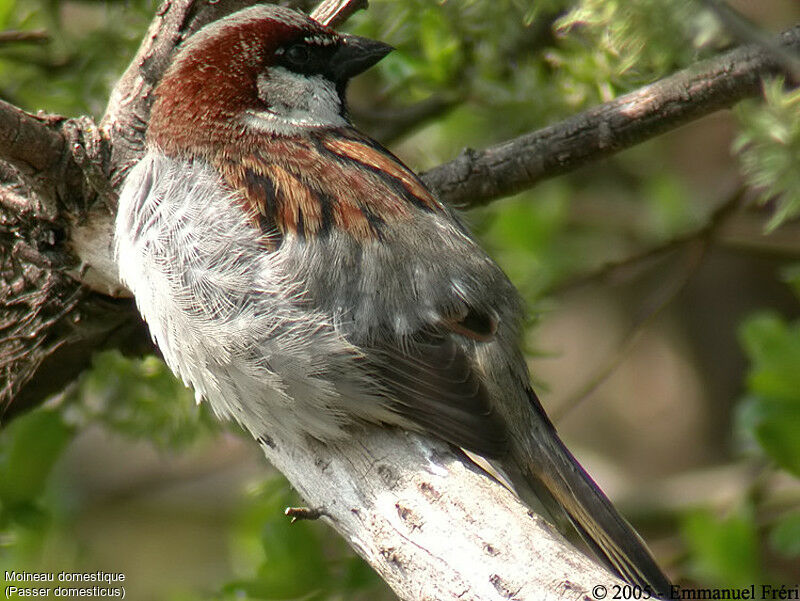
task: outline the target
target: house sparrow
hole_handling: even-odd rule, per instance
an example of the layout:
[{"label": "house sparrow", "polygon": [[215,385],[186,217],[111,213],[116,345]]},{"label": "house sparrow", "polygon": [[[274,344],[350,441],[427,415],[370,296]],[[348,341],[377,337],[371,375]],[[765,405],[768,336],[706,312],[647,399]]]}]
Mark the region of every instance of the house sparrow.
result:
[{"label": "house sparrow", "polygon": [[443,203],[395,156],[351,125],[343,97],[348,80],[376,63],[392,49],[380,42],[338,33],[288,9],[259,4],[206,26],[184,44],[156,89],[146,140],[146,153],[130,172],[121,193],[116,224],[116,247],[120,271],[170,368],[221,416],[234,418],[259,439],[276,431],[330,441],[354,435],[352,425],[364,421],[428,433],[486,458],[505,474],[523,499],[538,498],[556,517],[565,515],[601,559],[623,579],[661,594],[669,589],[667,581],[641,540],[563,445],[532,389],[518,342],[522,302],[508,278],[477,244],[452,209]]}]

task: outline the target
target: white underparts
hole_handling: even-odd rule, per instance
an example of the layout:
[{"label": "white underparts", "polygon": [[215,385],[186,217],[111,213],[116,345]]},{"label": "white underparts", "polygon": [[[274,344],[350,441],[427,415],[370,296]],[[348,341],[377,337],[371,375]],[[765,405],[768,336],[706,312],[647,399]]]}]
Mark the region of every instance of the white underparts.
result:
[{"label": "white underparts", "polygon": [[298,304],[303,292],[286,269],[287,258],[292,252],[292,241],[287,239],[278,252],[265,252],[259,231],[253,227],[211,167],[200,160],[178,161],[151,150],[132,170],[121,193],[116,226],[116,250],[121,278],[134,294],[137,304],[170,368],[201,396],[209,401],[217,414],[235,418],[257,437],[276,429],[310,433],[321,440],[340,437],[342,426],[359,413],[359,401],[373,412],[381,407],[367,390],[375,389],[351,366],[358,351],[342,338],[325,315]]}]

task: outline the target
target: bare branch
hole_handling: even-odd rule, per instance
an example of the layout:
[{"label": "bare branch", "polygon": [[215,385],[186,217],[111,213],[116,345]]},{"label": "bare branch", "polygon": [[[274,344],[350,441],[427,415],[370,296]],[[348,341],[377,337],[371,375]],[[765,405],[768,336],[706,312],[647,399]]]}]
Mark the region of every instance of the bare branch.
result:
[{"label": "bare branch", "polygon": [[0,99],[0,159],[17,164],[24,163],[29,169],[37,171],[47,171],[62,160],[64,151],[64,139],[57,127],[63,119],[56,117],[34,116]]},{"label": "bare branch", "polygon": [[606,263],[587,273],[577,275],[556,284],[545,292],[546,295],[558,295],[583,285],[601,282],[614,279],[621,274],[630,273],[639,267],[651,265],[653,261],[660,259],[697,241],[705,239],[717,238],[718,232],[727,224],[734,213],[743,203],[746,189],[738,185],[736,190],[732,193],[712,212],[707,222],[697,229],[677,236],[657,245],[619,260]]},{"label": "bare branch", "polygon": [[677,237],[651,249],[615,262],[609,263],[594,272],[572,279],[556,287],[551,293],[559,293],[578,285],[604,279],[620,271],[624,271],[676,251],[683,251],[682,263],[675,277],[656,290],[643,308],[642,314],[633,320],[628,331],[617,345],[616,350],[607,356],[600,367],[573,393],[548,413],[556,424],[576,408],[613,374],[638,341],[642,334],[687,286],[707,255],[719,232],[741,206],[745,193],[745,188],[737,187],[736,191],[715,209],[707,223],[697,230]]},{"label": "bare branch", "polygon": [[333,27],[340,25],[350,17],[353,13],[367,8],[368,4],[367,0],[323,0],[309,16],[323,25]]},{"label": "bare branch", "polygon": [[543,519],[531,513],[515,496],[447,444],[395,429],[366,426],[338,444],[324,444],[311,440],[299,447],[292,441],[278,437],[261,440],[265,455],[289,480],[321,519],[330,523],[404,600],[538,601],[544,599],[594,599],[621,582],[570,545]]},{"label": "bare branch", "polygon": [[0,45],[20,43],[26,43],[43,44],[50,41],[50,37],[47,31],[43,30],[30,30],[26,31],[14,30],[7,30],[5,31],[0,31]]},{"label": "bare branch", "polygon": [[[556,124],[480,151],[466,150],[458,158],[422,174],[425,183],[454,205],[468,208],[481,205],[530,187],[542,180],[571,171],[589,162],[604,158],[720,109],[727,108],[746,98],[759,95],[762,77],[782,71],[772,53],[756,44],[739,48],[692,66],[657,82]],[[796,52],[800,47],[800,25],[778,36],[775,44]]]}]

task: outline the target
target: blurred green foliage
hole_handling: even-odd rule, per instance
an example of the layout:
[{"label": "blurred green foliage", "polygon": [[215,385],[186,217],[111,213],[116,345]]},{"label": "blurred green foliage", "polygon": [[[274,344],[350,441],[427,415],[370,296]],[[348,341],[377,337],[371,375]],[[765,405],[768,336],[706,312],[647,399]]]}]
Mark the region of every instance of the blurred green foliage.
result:
[{"label": "blurred green foliage", "polygon": [[[397,151],[418,169],[452,158],[465,146],[478,147],[505,140],[624,93],[711,54],[731,41],[716,21],[692,0],[458,0],[371,0],[369,10],[354,15],[345,29],[389,42],[398,49],[375,68],[365,103],[390,112],[433,99],[441,102],[441,112],[411,124],[397,140]],[[41,568],[45,557],[80,566],[80,548],[63,541],[80,506],[50,474],[75,433],[95,425],[125,437],[150,441],[163,451],[185,451],[223,429],[156,357],[132,360],[106,352],[57,407],[45,407],[16,419],[0,432],[0,567]],[[663,241],[702,225],[710,212],[707,200],[684,175],[664,170],[665,145],[654,141],[604,162],[602,168],[582,170],[471,213],[466,219],[533,306],[561,282],[645,245]],[[158,4],[157,0],[0,0],[0,31],[45,29],[50,37],[46,44],[0,44],[0,97],[32,111],[40,109],[67,115],[102,115],[110,89],[133,55]],[[247,494],[230,530],[229,555],[237,578],[209,593],[191,590],[170,593],[172,601],[271,599],[390,599],[386,586],[327,529],[311,522],[289,525],[282,508],[299,503],[281,479],[269,478]],[[736,424],[751,453],[741,461],[768,462],[765,473],[777,468],[800,475],[800,323],[762,312],[742,324],[739,338],[751,364]],[[679,518],[687,556],[679,575],[709,584],[734,586],[782,576],[765,567],[764,546],[788,560],[800,556],[800,511],[782,507],[765,520],[761,498],[744,489],[739,504],[724,515],[703,506]],[[774,209],[766,224],[773,229],[800,213],[800,94],[778,80],[765,85],[766,102],[743,103],[736,110],[739,130],[735,145],[744,177]],[[612,209],[581,217],[575,205],[588,197]],[[785,270],[785,280],[800,292],[800,267]]]},{"label": "blurred green foliage", "polygon": [[[800,475],[800,321],[789,323],[776,314],[755,314],[740,326],[740,340],[751,364],[747,378],[747,394],[738,406],[737,428],[746,448],[796,476]],[[735,512],[722,518],[707,510],[698,510],[690,513],[682,519],[683,532],[689,544],[690,569],[701,582],[711,582],[719,586],[743,587],[755,582],[785,581],[780,573],[765,574],[764,559],[760,542],[765,537],[772,551],[790,562],[800,556],[800,512],[796,506],[772,508],[770,519],[759,519],[754,506],[758,500],[758,482],[754,482],[754,488],[742,490],[741,504]]]},{"label": "blurred green foliage", "polygon": [[762,451],[778,465],[796,476],[800,476],[800,377],[800,321],[789,325],[777,315],[754,315],[742,325],[740,333],[742,344],[750,360],[751,366],[747,379],[748,395],[740,407],[740,426],[749,437],[756,441]]},{"label": "blurred green foliage", "polygon": [[[578,82],[596,81],[594,89],[600,92],[600,100],[610,100],[622,91],[651,81],[689,63],[700,56],[700,50],[721,43],[720,29],[715,20],[702,10],[702,4],[689,0],[675,0],[668,2],[657,0],[587,0],[574,5],[557,24],[560,33],[566,37],[567,54],[559,53],[559,64]],[[595,96],[586,90],[583,95]]]},{"label": "blurred green foliage", "polygon": [[762,203],[774,201],[776,208],[766,227],[771,230],[787,220],[800,214],[800,127],[800,89],[787,89],[782,78],[764,83],[765,103],[759,103],[751,101],[742,103],[737,107],[736,112],[742,127],[734,146],[749,184],[759,191]]},{"label": "blurred green foliage", "polygon": [[50,408],[41,408],[15,420],[3,429],[0,439],[0,575],[7,569],[30,569],[29,566],[42,566],[44,548],[54,532],[59,500],[47,497],[52,469],[75,434],[75,427],[69,424],[60,411]]},{"label": "blurred green foliage", "polygon": [[764,581],[759,550],[759,537],[750,507],[743,506],[736,512],[721,518],[709,510],[697,510],[686,516],[683,521],[683,534],[688,543],[689,552],[693,559],[689,564],[690,575],[700,582],[722,587],[744,587]]},{"label": "blurred green foliage", "polygon": [[0,44],[0,98],[32,111],[43,110],[71,116],[86,114],[98,117],[103,113],[110,89],[126,66],[141,41],[141,37],[159,4],[158,0],[126,0],[122,2],[65,2],[58,0],[0,0],[0,30],[45,30],[50,38],[47,44]]},{"label": "blurred green foliage", "polygon": [[85,374],[74,396],[80,400],[66,410],[72,419],[84,424],[96,421],[125,436],[145,438],[162,448],[181,448],[195,442],[202,436],[215,433],[220,429],[207,404],[194,403],[194,394],[173,376],[164,362],[153,356],[140,359],[126,359],[117,352],[105,352],[94,358],[93,369]]},{"label": "blurred green foliage", "polygon": [[0,527],[16,522],[26,525],[39,525],[39,519],[42,515],[41,499],[44,493],[47,481],[53,467],[67,443],[71,440],[75,428],[67,424],[61,412],[49,408],[35,411],[16,420],[4,429],[0,442]]},{"label": "blurred green foliage", "polygon": [[232,601],[245,598],[270,600],[299,599],[311,601],[326,599],[388,599],[385,585],[367,565],[353,554],[340,538],[331,536],[327,527],[317,522],[302,520],[292,523],[283,514],[286,507],[297,507],[301,503],[297,495],[288,489],[283,478],[277,477],[266,481],[248,494],[246,506],[240,515],[234,530],[235,539],[233,553],[240,558],[239,565],[249,569],[251,576],[226,584],[221,598]]}]

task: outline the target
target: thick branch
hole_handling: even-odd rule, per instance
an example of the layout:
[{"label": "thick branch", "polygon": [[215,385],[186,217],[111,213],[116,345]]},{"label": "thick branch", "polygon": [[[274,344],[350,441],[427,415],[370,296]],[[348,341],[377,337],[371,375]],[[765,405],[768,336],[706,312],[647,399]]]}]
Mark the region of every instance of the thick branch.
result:
[{"label": "thick branch", "polygon": [[310,441],[301,448],[277,437],[261,441],[268,459],[287,476],[311,507],[324,517],[405,601],[428,601],[539,601],[547,599],[593,599],[592,588],[602,584],[610,592],[618,580],[570,546],[544,519],[534,515],[512,494],[447,445],[401,431],[368,427],[338,445],[324,445]]},{"label": "thick branch", "polygon": [[[606,157],[720,109],[729,107],[743,99],[759,95],[761,79],[766,75],[779,72],[782,66],[773,53],[758,44],[739,48],[700,63],[615,100],[590,109],[559,123],[480,151],[467,150],[454,160],[424,173],[422,179],[444,199],[457,206],[475,207],[530,187],[542,180],[573,170],[589,162]],[[800,25],[780,35],[775,44],[794,53],[800,50]]]},{"label": "thick branch", "polygon": [[39,171],[48,170],[61,161],[64,153],[64,139],[56,125],[60,124],[63,119],[34,116],[12,105],[0,100],[0,161],[7,161],[18,165],[22,163],[27,168]]}]

